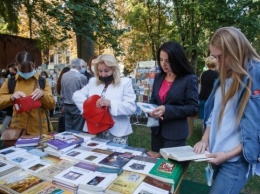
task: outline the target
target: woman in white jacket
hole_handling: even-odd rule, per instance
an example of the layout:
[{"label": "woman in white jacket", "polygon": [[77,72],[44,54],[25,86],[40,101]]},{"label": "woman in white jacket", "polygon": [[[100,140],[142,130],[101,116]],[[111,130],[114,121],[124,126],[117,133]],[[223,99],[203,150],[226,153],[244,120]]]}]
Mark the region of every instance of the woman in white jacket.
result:
[{"label": "woman in white jacket", "polygon": [[[116,143],[124,144],[128,144],[128,135],[132,133],[132,128],[130,122],[130,115],[134,114],[136,109],[136,103],[135,105],[136,96],[133,89],[131,79],[125,77],[120,79],[120,70],[117,61],[113,55],[104,54],[97,57],[97,58],[92,61],[92,65],[94,65],[95,73],[95,77],[91,78],[88,84],[80,90],[76,91],[73,95],[73,100],[77,106],[83,114],[83,104],[86,99],[91,96],[96,94],[102,96],[97,102],[97,107],[107,106],[112,116],[115,123],[113,127],[106,131],[97,134],[97,136],[101,138],[110,140]],[[84,131],[88,131],[86,123],[83,130]]]}]

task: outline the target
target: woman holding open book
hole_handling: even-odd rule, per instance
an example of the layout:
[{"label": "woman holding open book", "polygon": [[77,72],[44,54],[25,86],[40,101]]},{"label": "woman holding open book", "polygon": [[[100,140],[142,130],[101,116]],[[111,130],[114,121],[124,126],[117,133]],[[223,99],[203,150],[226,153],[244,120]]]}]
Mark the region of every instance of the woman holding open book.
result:
[{"label": "woman holding open book", "polygon": [[260,103],[260,57],[242,32],[238,29],[231,27],[224,27],[217,30],[210,41],[210,49],[211,55],[215,57],[218,61],[220,78],[214,84],[212,92],[205,105],[205,114],[204,119],[206,126],[204,134],[200,142],[195,144],[194,149],[195,153],[201,153],[207,150],[211,153],[207,157],[214,158],[208,162],[212,164],[214,172],[213,179],[213,184],[209,194],[221,193],[230,194],[239,194],[243,188],[253,174],[260,174],[260,165],[259,161],[260,147],[259,135],[260,117],[259,111]]},{"label": "woman holding open book", "polygon": [[152,132],[151,137],[151,143],[152,151],[157,152],[162,148],[182,146],[186,145],[186,140],[189,134],[187,118],[197,114],[198,110],[198,80],[188,60],[184,50],[178,42],[170,41],[161,45],[157,53],[157,59],[161,72],[157,74],[154,81],[152,94],[151,96],[150,103],[159,105],[149,115],[154,118],[159,118],[159,126],[155,127],[151,127]]}]

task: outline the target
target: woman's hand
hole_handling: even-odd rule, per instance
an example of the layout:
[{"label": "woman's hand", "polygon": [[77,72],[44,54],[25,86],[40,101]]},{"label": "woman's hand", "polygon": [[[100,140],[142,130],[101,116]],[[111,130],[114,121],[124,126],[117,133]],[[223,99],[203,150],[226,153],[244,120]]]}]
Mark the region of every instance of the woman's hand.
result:
[{"label": "woman's hand", "polygon": [[31,95],[31,96],[33,100],[37,100],[43,96],[44,94],[43,90],[42,90],[38,88],[36,88]]},{"label": "woman's hand", "polygon": [[106,106],[109,107],[111,106],[111,101],[107,99],[103,98],[101,98],[97,100],[96,105],[98,108]]},{"label": "woman's hand", "polygon": [[12,96],[11,94],[11,101],[13,101],[20,98],[26,97],[26,94],[20,91],[15,92]]},{"label": "woman's hand", "polygon": [[159,106],[156,108],[150,113],[149,114],[150,116],[156,118],[161,118],[159,119],[163,120],[163,116],[165,112],[165,107],[166,106],[163,105]]},{"label": "woman's hand", "polygon": [[194,151],[195,153],[200,154],[207,150],[208,150],[208,141],[202,140],[198,142],[194,145]]},{"label": "woman's hand", "polygon": [[227,160],[228,160],[227,156],[225,152],[220,152],[212,154],[207,154],[206,156],[214,159],[209,160],[208,162],[215,165],[218,165],[226,161]]}]

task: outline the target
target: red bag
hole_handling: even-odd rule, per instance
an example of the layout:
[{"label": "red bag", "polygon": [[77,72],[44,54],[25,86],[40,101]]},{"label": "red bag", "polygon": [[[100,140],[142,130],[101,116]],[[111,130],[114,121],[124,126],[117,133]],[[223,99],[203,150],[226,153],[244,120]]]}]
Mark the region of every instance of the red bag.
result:
[{"label": "red bag", "polygon": [[101,97],[98,95],[93,95],[84,101],[83,106],[83,116],[86,120],[86,123],[88,128],[88,132],[91,134],[96,134],[109,129],[114,126],[114,121],[107,107],[103,107],[97,108],[96,104],[97,100]]},{"label": "red bag", "polygon": [[30,97],[32,96],[29,96],[21,98],[15,100],[14,103],[15,108],[17,112],[17,113],[21,113],[27,111],[29,111],[33,109],[41,107],[41,102],[38,98],[38,100],[34,100]]}]

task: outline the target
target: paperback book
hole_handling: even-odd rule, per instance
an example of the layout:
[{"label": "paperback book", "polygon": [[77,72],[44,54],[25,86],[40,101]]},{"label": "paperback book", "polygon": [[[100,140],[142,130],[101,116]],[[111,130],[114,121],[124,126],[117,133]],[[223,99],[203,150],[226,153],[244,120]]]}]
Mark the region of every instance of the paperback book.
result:
[{"label": "paperback book", "polygon": [[147,176],[146,176],[142,183],[139,185],[133,194],[166,194],[173,193],[171,184],[167,183],[164,182],[154,178]]},{"label": "paperback book", "polygon": [[39,136],[31,135],[26,135],[22,136],[16,141],[15,146],[16,147],[34,146],[37,146],[39,144],[40,140],[41,140]]},{"label": "paperback book", "polygon": [[156,158],[152,158],[140,156],[136,156],[128,162],[123,168],[123,170],[125,170],[135,172],[141,173],[147,175],[149,174],[149,172],[154,166],[157,161],[157,159]]},{"label": "paperback book", "polygon": [[96,192],[101,192],[105,190],[111,183],[114,180],[123,172],[122,168],[111,168],[102,166],[98,166],[95,171],[94,173],[90,174],[90,175],[87,180],[84,180],[84,182],[80,184],[79,185],[79,189],[91,191]]},{"label": "paperback book", "polygon": [[52,182],[54,178],[54,176],[71,167],[75,163],[73,163],[70,161],[64,160],[59,161],[58,163],[54,163],[50,166],[39,171],[38,172],[38,176],[42,178],[47,181]]},{"label": "paperback book", "polygon": [[74,194],[74,192],[68,189],[66,189],[63,187],[58,186],[50,182],[48,182],[44,181],[29,189],[22,194]]},{"label": "paperback book", "polygon": [[157,106],[158,108],[158,105],[154,104],[146,103],[142,102],[138,102],[136,103],[137,105],[143,112],[148,113],[152,112]]},{"label": "paperback book", "polygon": [[167,160],[170,159],[178,161],[185,161],[194,160],[203,161],[210,160],[213,158],[209,158],[205,155],[208,154],[209,154],[209,152],[205,152],[202,154],[196,154],[191,146],[187,145],[187,146],[174,147],[168,148],[164,148],[160,149],[160,153],[163,157],[163,158]]},{"label": "paperback book", "polygon": [[135,156],[127,153],[115,152],[113,152],[113,153],[109,155],[105,158],[99,162],[99,164],[111,167],[121,168]]},{"label": "paperback book", "polygon": [[55,183],[61,183],[67,185],[71,187],[77,188],[79,184],[88,178],[98,167],[97,165],[87,164],[89,163],[86,163],[80,162],[76,164],[58,174],[54,176],[54,179]]},{"label": "paperback book", "polygon": [[0,180],[0,189],[7,192],[14,194],[16,194],[24,192],[38,184],[44,181],[40,178],[36,176],[31,174],[24,171],[21,172],[13,175],[12,175]]},{"label": "paperback book", "polygon": [[8,176],[21,172],[23,170],[19,167],[9,163],[6,161],[0,161],[0,179],[3,179],[7,177]]},{"label": "paperback book", "polygon": [[73,150],[67,153],[60,156],[60,158],[70,160],[75,160],[85,162],[97,164],[102,160],[108,156],[108,155],[100,153],[88,151],[84,151],[80,149],[73,149]]},{"label": "paperback book", "polygon": [[107,188],[105,191],[106,193],[115,194],[123,193],[126,194],[133,194],[133,193],[145,178],[146,176],[146,175],[134,172],[128,171],[123,171]]},{"label": "paperback book", "polygon": [[18,155],[18,154],[27,152],[27,150],[22,148],[17,148],[13,146],[11,147],[5,148],[1,150],[0,151],[0,159],[7,159],[14,156]]},{"label": "paperback book", "polygon": [[39,161],[33,162],[23,167],[22,168],[27,171],[33,174],[37,174],[39,171],[44,169],[52,165],[52,164],[47,162],[43,160],[41,160]]},{"label": "paperback book", "polygon": [[80,137],[73,135],[73,138],[65,139],[53,139],[47,142],[47,145],[57,150],[60,150],[73,146],[75,147],[80,145],[80,144],[84,142],[84,139]]},{"label": "paperback book", "polygon": [[23,167],[31,163],[38,162],[40,161],[40,157],[29,153],[27,151],[26,153],[22,153],[18,155],[8,158],[7,160],[11,163],[17,166],[22,167]]}]

